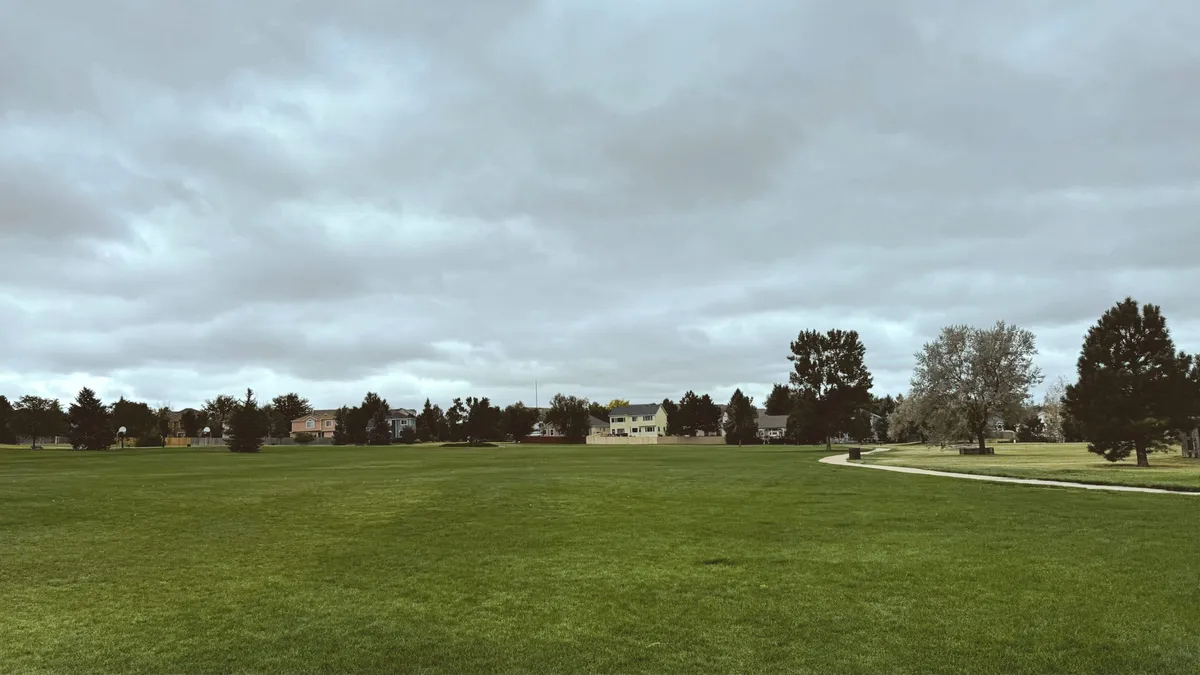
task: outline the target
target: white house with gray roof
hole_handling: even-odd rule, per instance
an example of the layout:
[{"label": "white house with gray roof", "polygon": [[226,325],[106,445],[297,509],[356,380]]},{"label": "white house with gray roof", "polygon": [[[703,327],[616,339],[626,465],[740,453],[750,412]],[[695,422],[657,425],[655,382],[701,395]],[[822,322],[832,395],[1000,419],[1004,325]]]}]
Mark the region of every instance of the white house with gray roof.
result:
[{"label": "white house with gray roof", "polygon": [[666,435],[667,421],[666,409],[659,403],[623,406],[613,409],[609,414],[609,435],[618,436],[649,437]]}]

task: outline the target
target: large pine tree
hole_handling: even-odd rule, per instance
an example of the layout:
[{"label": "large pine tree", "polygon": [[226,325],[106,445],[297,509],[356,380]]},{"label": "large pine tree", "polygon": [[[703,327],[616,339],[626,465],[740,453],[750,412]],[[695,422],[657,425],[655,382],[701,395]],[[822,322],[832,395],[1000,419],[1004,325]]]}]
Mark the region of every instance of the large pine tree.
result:
[{"label": "large pine tree", "polygon": [[833,329],[823,334],[814,330],[802,331],[791,345],[791,354],[786,358],[794,364],[794,371],[790,376],[790,382],[799,396],[809,396],[821,425],[827,449],[831,449],[831,437],[837,433],[850,431],[854,416],[858,410],[869,406],[873,379],[865,364],[865,349],[857,332]]},{"label": "large pine tree", "polygon": [[733,394],[727,408],[727,419],[724,426],[725,435],[728,443],[736,443],[740,446],[746,441],[754,439],[757,435],[758,431],[757,412],[753,405],[753,399],[745,396],[739,388]]},{"label": "large pine tree", "polygon": [[0,444],[17,444],[17,438],[13,428],[15,417],[15,410],[7,398],[0,394]]},{"label": "large pine tree", "polygon": [[343,406],[336,411],[334,420],[335,426],[332,437],[332,445],[346,445],[352,443],[349,427],[351,414],[349,407]]},{"label": "large pine tree", "polygon": [[1078,365],[1079,383],[1066,387],[1065,412],[1089,442],[1089,450],[1113,462],[1124,459],[1135,452],[1138,466],[1149,466],[1148,453],[1168,448],[1174,430],[1188,426],[1195,402],[1192,382],[1188,376],[1192,358],[1176,350],[1159,307],[1149,304],[1141,306],[1130,297],[1106,312],[1087,333]]},{"label": "large pine tree", "polygon": [[388,409],[385,407],[377,407],[372,415],[367,440],[370,445],[389,445],[392,441],[393,436],[391,426],[388,420]]},{"label": "large pine tree", "polygon": [[115,440],[114,433],[111,423],[109,412],[90,388],[84,387],[69,408],[67,418],[67,436],[72,447],[77,450],[91,450],[98,451],[110,449]]},{"label": "large pine tree", "polygon": [[247,388],[246,397],[233,411],[229,416],[228,432],[226,436],[226,443],[229,450],[236,453],[255,453],[260,451],[263,440],[267,433],[267,425],[252,390]]}]

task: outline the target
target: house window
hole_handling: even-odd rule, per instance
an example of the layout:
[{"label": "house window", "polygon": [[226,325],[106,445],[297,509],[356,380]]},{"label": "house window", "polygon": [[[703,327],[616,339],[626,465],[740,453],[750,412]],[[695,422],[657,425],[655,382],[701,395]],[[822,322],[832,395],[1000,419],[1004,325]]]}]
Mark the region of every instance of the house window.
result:
[{"label": "house window", "polygon": [[334,420],[325,420],[324,423],[325,428],[333,428],[334,424]]},{"label": "house window", "polygon": [[653,421],[654,417],[655,416],[648,415],[647,416],[643,416],[643,421]]},{"label": "house window", "polygon": [[623,417],[616,417],[611,420],[614,423],[622,423],[625,421]]},{"label": "house window", "polygon": [[305,422],[306,429],[314,429],[316,428],[316,424],[314,420],[310,419]]}]

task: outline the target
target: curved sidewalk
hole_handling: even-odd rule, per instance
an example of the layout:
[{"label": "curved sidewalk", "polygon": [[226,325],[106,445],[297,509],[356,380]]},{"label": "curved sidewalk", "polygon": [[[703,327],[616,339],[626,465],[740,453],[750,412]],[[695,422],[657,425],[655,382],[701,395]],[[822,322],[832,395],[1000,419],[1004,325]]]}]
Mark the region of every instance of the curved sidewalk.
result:
[{"label": "curved sidewalk", "polygon": [[[1119,492],[1189,495],[1200,495],[1200,492],[1192,492],[1117,485],[1103,485],[1039,479],[1029,479],[940,471],[907,467],[851,462],[848,454],[823,457],[818,462],[834,465],[874,469],[894,472],[992,482],[1051,487],[1060,487]],[[889,450],[889,448],[878,448],[862,454],[872,454]]]}]

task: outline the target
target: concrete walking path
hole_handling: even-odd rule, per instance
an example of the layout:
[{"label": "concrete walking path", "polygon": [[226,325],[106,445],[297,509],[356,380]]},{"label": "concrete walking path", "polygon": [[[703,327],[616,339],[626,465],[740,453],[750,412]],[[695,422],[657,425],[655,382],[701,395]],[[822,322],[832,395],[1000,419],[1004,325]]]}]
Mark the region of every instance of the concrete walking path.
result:
[{"label": "concrete walking path", "polygon": [[[1051,487],[1059,487],[1106,491],[1163,494],[1176,494],[1200,496],[1200,492],[1189,492],[1154,488],[1113,485],[1103,485],[1039,479],[1028,479],[931,470],[908,467],[873,464],[849,461],[849,454],[824,457],[818,461],[826,464],[874,469],[893,472],[1003,483]],[[872,454],[886,451],[890,448],[878,448],[862,454]]]}]

